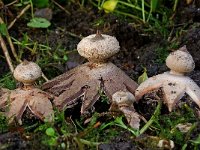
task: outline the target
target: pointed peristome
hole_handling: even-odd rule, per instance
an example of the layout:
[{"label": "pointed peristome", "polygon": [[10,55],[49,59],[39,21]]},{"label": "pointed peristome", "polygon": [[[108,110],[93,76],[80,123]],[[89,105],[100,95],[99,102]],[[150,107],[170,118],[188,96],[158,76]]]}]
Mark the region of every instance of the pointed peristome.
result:
[{"label": "pointed peristome", "polygon": [[95,37],[93,37],[91,41],[95,42],[99,40],[103,40],[104,38],[99,30],[97,30]]}]

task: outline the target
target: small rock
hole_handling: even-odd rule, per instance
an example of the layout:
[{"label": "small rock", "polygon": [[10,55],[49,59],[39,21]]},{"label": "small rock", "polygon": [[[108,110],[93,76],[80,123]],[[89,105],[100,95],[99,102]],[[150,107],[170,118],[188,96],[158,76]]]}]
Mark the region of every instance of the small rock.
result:
[{"label": "small rock", "polygon": [[190,130],[190,129],[192,125],[191,123],[186,123],[184,124],[179,124],[175,127],[177,128],[181,131],[179,132],[186,133]]},{"label": "small rock", "polygon": [[35,18],[36,17],[44,18],[50,21],[52,18],[52,13],[53,15],[52,9],[48,8],[44,8],[40,9],[37,9],[34,14]]},{"label": "small rock", "polygon": [[171,140],[159,140],[158,145],[156,145],[160,148],[171,149],[175,148],[173,147],[175,146],[173,141]]}]

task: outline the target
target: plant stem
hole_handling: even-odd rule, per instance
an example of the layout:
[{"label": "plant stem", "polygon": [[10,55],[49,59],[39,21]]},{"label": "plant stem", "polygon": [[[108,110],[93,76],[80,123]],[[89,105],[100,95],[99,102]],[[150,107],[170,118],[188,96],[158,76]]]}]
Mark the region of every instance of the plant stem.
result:
[{"label": "plant stem", "polygon": [[158,115],[159,115],[161,106],[161,101],[158,101],[158,104],[154,112],[154,113],[150,119],[142,128],[139,132],[141,132],[139,134],[141,135],[142,134],[146,131],[155,120]]},{"label": "plant stem", "polygon": [[[141,11],[143,10],[139,7],[128,3],[122,1],[118,1],[118,3],[122,3],[120,4],[125,5],[133,8],[137,10]],[[149,12],[146,12],[144,9],[144,13],[147,13]]]},{"label": "plant stem", "polygon": [[34,18],[33,7],[33,5],[32,0],[29,0],[31,7],[31,14],[32,18]]},{"label": "plant stem", "polygon": [[144,0],[142,0],[142,11],[143,21],[145,24],[145,13],[144,4]]},{"label": "plant stem", "polygon": [[93,0],[89,0],[89,2],[93,5],[98,8],[98,3],[97,5],[94,1],[93,3]]},{"label": "plant stem", "polygon": [[102,8],[105,1],[106,0],[103,0],[100,6],[100,8]]},{"label": "plant stem", "polygon": [[123,12],[116,10],[113,11],[116,12],[116,13],[124,15],[130,17],[134,19],[140,23],[144,22],[143,21],[142,19],[134,15],[133,15]]},{"label": "plant stem", "polygon": [[[52,0],[52,2],[56,5],[67,14],[70,15],[71,15],[71,13],[58,3],[56,1]],[[84,3],[84,0],[82,0],[81,6],[82,5],[83,7]]]},{"label": "plant stem", "polygon": [[75,137],[73,138],[74,140],[78,145],[79,150],[84,150],[84,147],[82,143],[79,138]]},{"label": "plant stem", "polygon": [[10,3],[5,5],[7,7],[8,7],[18,2],[18,0],[16,0]]},{"label": "plant stem", "polygon": [[[17,55],[16,51],[13,44],[10,36],[7,28],[6,29],[6,37],[11,49],[13,55],[18,62],[21,62]],[[2,18],[0,16],[0,24],[4,24],[4,22]]]},{"label": "plant stem", "polygon": [[99,142],[93,142],[83,139],[79,139],[80,142],[86,145],[92,146],[96,146],[100,144]]},{"label": "plant stem", "polygon": [[85,0],[82,0],[81,2],[82,8],[84,6],[85,2]]},{"label": "plant stem", "polygon": [[175,12],[178,4],[178,0],[175,0],[173,8],[174,13]]},{"label": "plant stem", "polygon": [[4,54],[10,70],[13,74],[14,71],[14,68],[12,62],[12,61],[7,48],[4,40],[1,35],[0,33],[0,44],[2,48]]},{"label": "plant stem", "polygon": [[[18,14],[20,15],[16,15],[18,16],[9,24],[8,29],[10,29],[19,18],[32,6],[29,4]],[[32,14],[32,16],[33,16],[33,15]]]}]

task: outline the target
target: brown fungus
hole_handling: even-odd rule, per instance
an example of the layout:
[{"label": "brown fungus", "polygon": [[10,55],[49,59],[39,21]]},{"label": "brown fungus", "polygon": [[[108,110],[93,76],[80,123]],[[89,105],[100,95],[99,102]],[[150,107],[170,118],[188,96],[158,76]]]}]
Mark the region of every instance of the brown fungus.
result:
[{"label": "brown fungus", "polygon": [[111,101],[112,99],[112,95],[116,92],[122,90],[131,91],[129,92],[134,93],[135,89],[137,88],[137,84],[130,78],[120,69],[112,63],[107,60],[119,51],[119,43],[115,37],[103,34],[97,33],[84,38],[80,41],[77,47],[79,54],[90,61],[73,69],[47,82],[43,85],[43,89],[48,91],[57,96],[54,100],[54,104],[60,109],[64,109],[72,107],[76,104],[78,98],[82,96],[82,102],[81,113],[84,113],[93,106],[100,96],[100,91],[102,91],[108,96]]},{"label": "brown fungus", "polygon": [[160,88],[162,88],[164,97],[164,101],[167,105],[169,110],[171,112],[175,105],[184,95],[186,93],[190,96],[195,103],[200,107],[200,89],[199,87],[193,80],[186,76],[184,76],[184,74],[190,72],[194,69],[195,65],[192,57],[187,50],[185,46],[178,50],[173,52],[168,56],[166,60],[166,64],[171,70],[168,72],[154,76],[141,83],[139,87],[136,89],[135,96],[137,100],[141,99],[143,95],[153,90]]},{"label": "brown fungus", "polygon": [[11,123],[16,120],[19,124],[22,124],[21,118],[25,110],[28,108],[35,116],[43,121],[49,121],[49,122],[53,121],[53,115],[54,117],[53,109],[52,105],[50,101],[53,97],[49,94],[33,86],[33,84],[42,74],[40,67],[36,64],[32,62],[24,61],[24,62],[18,65],[14,71],[14,75],[15,79],[23,83],[24,85],[23,87],[13,90],[1,89],[0,104],[0,108],[9,119],[10,124]]}]

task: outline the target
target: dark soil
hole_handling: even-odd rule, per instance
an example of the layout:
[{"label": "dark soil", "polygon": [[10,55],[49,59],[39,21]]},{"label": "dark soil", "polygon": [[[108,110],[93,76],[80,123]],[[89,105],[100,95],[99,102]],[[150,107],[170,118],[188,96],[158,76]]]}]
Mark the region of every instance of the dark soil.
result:
[{"label": "dark soil", "polygon": [[[130,77],[136,81],[143,71],[143,67],[146,67],[149,78],[154,75],[168,70],[164,62],[158,62],[159,56],[156,50],[161,47],[165,47],[169,44],[167,40],[163,40],[160,35],[149,34],[147,35],[142,29],[142,27],[135,27],[124,20],[112,15],[106,15],[102,12],[98,12],[92,8],[82,9],[78,6],[74,5],[68,9],[73,14],[69,15],[60,10],[56,9],[53,13],[52,25],[48,30],[44,29],[32,29],[26,27],[26,18],[20,18],[15,24],[10,31],[10,35],[19,40],[22,40],[23,34],[26,33],[29,35],[30,39],[44,45],[48,43],[52,51],[56,50],[58,46],[69,51],[73,51],[82,37],[95,33],[97,29],[103,33],[115,36],[118,40],[121,48],[119,53],[110,60],[127,73]],[[182,4],[180,8],[182,11],[176,15],[181,24],[185,24],[189,21],[191,22],[187,27],[187,29],[180,37],[178,46],[186,45],[188,50],[194,58],[196,65],[195,70],[189,75],[200,87],[200,37],[199,20],[200,13],[198,9],[200,4],[197,0],[194,5],[190,6]],[[18,131],[17,131],[0,134],[0,144],[9,144],[9,146],[3,149],[36,149],[37,145],[37,138],[31,141]],[[99,147],[100,150],[116,150],[120,149],[125,150],[132,150],[141,148],[141,146],[136,146],[132,139],[130,137],[130,133],[122,133],[120,136],[115,138],[107,144],[101,144]],[[47,74],[48,77],[52,78],[87,61],[80,57],[75,51],[69,54],[69,60],[63,64],[55,64],[57,63],[42,66],[44,73],[47,73],[50,67],[56,68],[56,72],[51,76]],[[157,105],[156,101],[150,102],[144,99],[145,100],[136,105],[137,110],[147,119],[151,116]],[[0,60],[0,75],[2,75],[9,71],[5,60]],[[39,56],[36,54],[30,54],[30,52],[26,52],[23,56],[24,59],[32,60],[34,61]],[[195,138],[199,133],[200,127],[198,123],[198,127],[192,135]],[[95,23],[102,19],[104,22],[96,28]],[[162,114],[169,113],[164,106],[163,109]],[[145,113],[139,110],[146,108]],[[188,17],[184,17],[186,13]],[[10,9],[11,12],[15,10]],[[149,149],[144,147],[143,147],[143,149]],[[178,26],[177,29],[181,27]]]},{"label": "dark soil", "polygon": [[140,148],[136,146],[130,138],[127,138],[131,136],[129,133],[121,133],[120,136],[116,137],[111,141],[109,141],[111,142],[107,144],[103,144],[99,145],[99,150],[136,150]]}]

